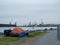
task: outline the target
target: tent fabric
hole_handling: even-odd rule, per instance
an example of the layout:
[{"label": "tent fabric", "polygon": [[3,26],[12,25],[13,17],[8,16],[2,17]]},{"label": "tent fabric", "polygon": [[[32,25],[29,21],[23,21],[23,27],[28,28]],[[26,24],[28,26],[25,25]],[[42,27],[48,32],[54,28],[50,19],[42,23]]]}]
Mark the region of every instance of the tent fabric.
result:
[{"label": "tent fabric", "polygon": [[16,27],[10,32],[15,34],[19,34],[23,32],[25,31],[21,28],[17,27]]}]

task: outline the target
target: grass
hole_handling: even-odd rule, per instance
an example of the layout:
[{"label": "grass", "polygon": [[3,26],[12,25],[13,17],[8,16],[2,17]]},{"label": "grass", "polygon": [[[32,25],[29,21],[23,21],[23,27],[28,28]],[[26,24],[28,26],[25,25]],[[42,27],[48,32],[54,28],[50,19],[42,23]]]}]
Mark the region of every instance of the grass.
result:
[{"label": "grass", "polygon": [[2,37],[4,38],[0,38],[0,43],[8,43],[13,42],[19,40],[19,38],[15,37]]},{"label": "grass", "polygon": [[[2,37],[4,38],[0,38],[0,45],[11,45],[9,44],[17,41],[20,40],[22,39],[19,39],[18,37]],[[19,43],[23,43],[24,42],[29,38],[38,36],[46,33],[47,32],[31,32],[33,33],[29,33],[29,37],[25,38],[27,37],[23,37],[22,40],[21,42]],[[29,40],[30,40],[31,39],[29,39]]]},{"label": "grass", "polygon": [[29,37],[34,37],[40,35],[47,33],[45,32],[33,32],[29,34]]}]

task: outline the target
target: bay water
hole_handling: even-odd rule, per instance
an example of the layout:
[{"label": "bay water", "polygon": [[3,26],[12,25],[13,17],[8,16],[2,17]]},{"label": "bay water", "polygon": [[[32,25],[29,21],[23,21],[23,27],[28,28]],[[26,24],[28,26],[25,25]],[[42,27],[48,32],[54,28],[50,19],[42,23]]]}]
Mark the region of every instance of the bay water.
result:
[{"label": "bay water", "polygon": [[[57,27],[19,27],[21,28],[26,31],[26,30],[30,31],[31,30],[41,30],[53,28],[53,29],[57,29]],[[4,30],[11,29],[12,30],[16,27],[0,27],[0,32],[2,32],[3,34]]]}]

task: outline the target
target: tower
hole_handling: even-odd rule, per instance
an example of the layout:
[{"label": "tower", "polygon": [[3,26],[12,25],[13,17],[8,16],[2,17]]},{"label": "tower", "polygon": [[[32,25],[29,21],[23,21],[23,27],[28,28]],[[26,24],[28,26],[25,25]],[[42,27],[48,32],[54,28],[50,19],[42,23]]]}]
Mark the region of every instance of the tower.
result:
[{"label": "tower", "polygon": [[16,21],[15,24],[16,25],[17,25]]},{"label": "tower", "polygon": [[44,24],[42,18],[41,21],[41,25],[43,25]]},{"label": "tower", "polygon": [[9,24],[11,25],[11,21]]}]

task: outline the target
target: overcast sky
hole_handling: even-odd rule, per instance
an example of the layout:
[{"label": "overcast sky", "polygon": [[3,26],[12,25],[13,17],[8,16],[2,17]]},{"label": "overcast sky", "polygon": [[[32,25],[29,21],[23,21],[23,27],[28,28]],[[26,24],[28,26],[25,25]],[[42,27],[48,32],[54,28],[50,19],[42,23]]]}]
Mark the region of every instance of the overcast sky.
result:
[{"label": "overcast sky", "polygon": [[41,23],[41,18],[45,24],[50,23],[56,24],[55,23],[57,24],[60,23],[60,19],[59,21],[60,17],[60,1],[58,0],[0,0],[0,23],[9,23],[11,20],[12,23],[17,22],[18,25],[24,24],[28,24],[30,21],[33,22],[37,22],[38,24]]}]

